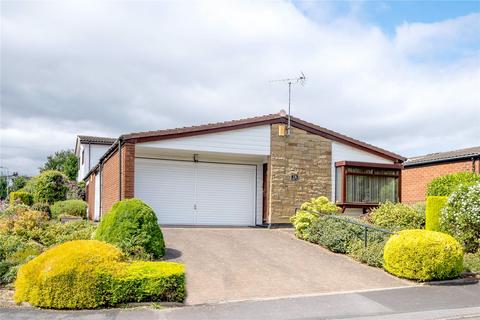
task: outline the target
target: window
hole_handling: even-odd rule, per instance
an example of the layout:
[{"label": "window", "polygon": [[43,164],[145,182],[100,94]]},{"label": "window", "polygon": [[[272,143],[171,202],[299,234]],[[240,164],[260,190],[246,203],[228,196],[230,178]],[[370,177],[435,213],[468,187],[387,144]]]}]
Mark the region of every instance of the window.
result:
[{"label": "window", "polygon": [[83,166],[84,162],[84,153],[85,149],[83,149],[81,155],[81,163]]},{"label": "window", "polygon": [[368,163],[342,161],[336,163],[336,184],[335,193],[337,202],[345,204],[374,204],[388,201],[395,202],[399,202],[399,185],[401,165],[396,164],[388,165]]}]

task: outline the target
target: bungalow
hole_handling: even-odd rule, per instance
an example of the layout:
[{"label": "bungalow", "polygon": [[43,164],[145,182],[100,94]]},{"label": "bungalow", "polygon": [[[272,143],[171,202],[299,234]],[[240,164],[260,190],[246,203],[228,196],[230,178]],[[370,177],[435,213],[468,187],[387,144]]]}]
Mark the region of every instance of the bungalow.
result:
[{"label": "bungalow", "polygon": [[480,146],[444,152],[439,152],[416,157],[409,158],[404,164],[404,169],[402,173],[402,201],[408,203],[412,203],[425,201],[426,191],[427,186],[434,178],[453,173],[462,172],[475,172],[480,174]]},{"label": "bungalow", "polygon": [[117,200],[134,197],[142,199],[155,210],[160,224],[177,225],[214,225],[247,226],[279,224],[289,223],[289,218],[302,203],[312,197],[323,195],[334,201],[346,212],[356,214],[387,200],[395,202],[400,201],[401,171],[404,158],[396,154],[280,112],[280,113],[239,120],[181,128],[125,134],[116,139],[85,176],[89,217],[94,220],[99,220]]}]

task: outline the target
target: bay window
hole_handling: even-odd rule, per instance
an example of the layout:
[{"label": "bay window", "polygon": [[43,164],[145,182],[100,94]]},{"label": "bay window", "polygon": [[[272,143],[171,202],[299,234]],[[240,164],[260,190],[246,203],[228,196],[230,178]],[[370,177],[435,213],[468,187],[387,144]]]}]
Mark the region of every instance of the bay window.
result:
[{"label": "bay window", "polygon": [[336,169],[335,180],[335,195],[336,202],[344,207],[357,207],[362,208],[371,207],[386,201],[395,202],[400,202],[400,194],[401,164],[384,164],[348,161],[335,162]]}]

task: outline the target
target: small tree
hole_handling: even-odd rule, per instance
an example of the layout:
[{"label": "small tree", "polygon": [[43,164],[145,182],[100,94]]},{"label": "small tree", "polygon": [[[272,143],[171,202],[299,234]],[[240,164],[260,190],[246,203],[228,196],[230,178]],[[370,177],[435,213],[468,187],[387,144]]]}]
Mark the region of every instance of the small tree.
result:
[{"label": "small tree", "polygon": [[28,177],[24,176],[18,176],[12,179],[12,184],[9,189],[10,192],[14,192],[19,190],[25,187],[28,181]]},{"label": "small tree", "polygon": [[48,170],[55,170],[59,171],[63,173],[71,180],[75,180],[77,175],[78,167],[78,160],[76,156],[72,150],[63,150],[55,152],[53,155],[48,156],[46,162],[43,166],[39,168],[41,172]]},{"label": "small tree", "polygon": [[29,183],[27,187],[31,188],[35,202],[45,203],[52,204],[57,201],[61,201],[66,199],[67,187],[67,177],[62,173],[58,171],[52,170],[47,170],[32,179],[33,183]]}]

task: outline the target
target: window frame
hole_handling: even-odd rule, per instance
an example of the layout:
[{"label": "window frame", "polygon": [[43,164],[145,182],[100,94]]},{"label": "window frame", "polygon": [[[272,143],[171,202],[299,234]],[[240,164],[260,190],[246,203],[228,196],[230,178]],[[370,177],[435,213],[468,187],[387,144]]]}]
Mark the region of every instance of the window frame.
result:
[{"label": "window frame", "polygon": [[[347,175],[369,176],[390,177],[397,178],[398,180],[397,196],[398,202],[401,202],[401,180],[403,165],[400,163],[385,164],[379,163],[362,162],[354,161],[337,161],[335,164],[335,200],[337,205],[342,206],[343,210],[348,207],[357,208],[368,208],[378,206],[379,202],[373,202],[369,203],[365,202],[347,202]],[[372,169],[372,173],[362,172],[348,172],[348,168]],[[375,173],[375,170],[389,170],[398,171],[394,174],[382,173]],[[341,193],[337,195],[337,189]],[[337,173],[339,169],[340,174]],[[338,178],[342,179],[340,182]],[[339,183],[341,184],[339,189]]]}]

